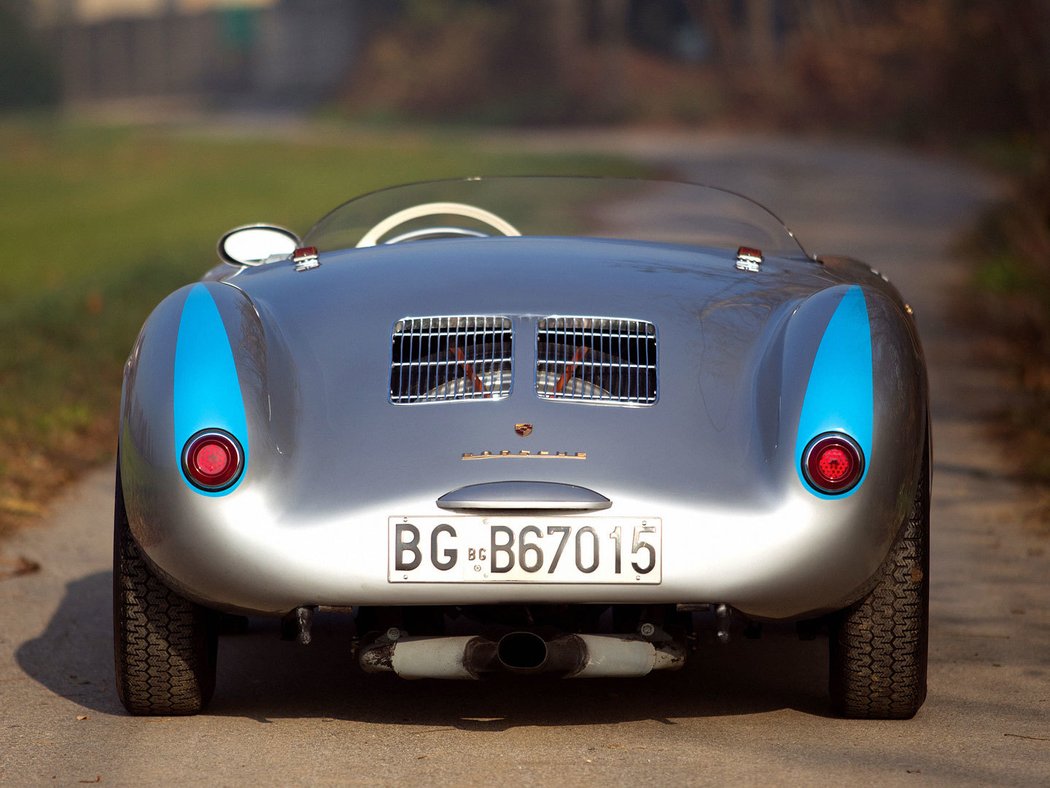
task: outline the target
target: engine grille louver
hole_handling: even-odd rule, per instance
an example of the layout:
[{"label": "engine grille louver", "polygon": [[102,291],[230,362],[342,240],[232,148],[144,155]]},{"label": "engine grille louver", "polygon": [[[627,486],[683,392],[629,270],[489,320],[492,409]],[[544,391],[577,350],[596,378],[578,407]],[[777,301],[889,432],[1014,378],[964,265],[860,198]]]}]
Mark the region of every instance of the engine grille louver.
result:
[{"label": "engine grille louver", "polygon": [[392,337],[392,360],[390,386],[390,402],[397,404],[409,404],[444,401],[490,399],[497,400],[509,396],[512,385],[513,336],[510,318],[497,316],[406,317],[395,324]]},{"label": "engine grille louver", "polygon": [[609,318],[563,317],[547,317],[539,321],[537,335],[537,367],[536,390],[539,397],[591,402],[601,404],[651,405],[657,401],[657,347],[655,325],[645,321]]},{"label": "engine grille louver", "polygon": [[[513,375],[513,335],[511,319],[500,316],[405,317],[393,326],[390,401],[396,405],[464,400],[499,400],[511,395]],[[540,398],[613,405],[651,405],[658,400],[656,328],[652,323],[624,318],[544,317],[537,322],[535,391]]]}]

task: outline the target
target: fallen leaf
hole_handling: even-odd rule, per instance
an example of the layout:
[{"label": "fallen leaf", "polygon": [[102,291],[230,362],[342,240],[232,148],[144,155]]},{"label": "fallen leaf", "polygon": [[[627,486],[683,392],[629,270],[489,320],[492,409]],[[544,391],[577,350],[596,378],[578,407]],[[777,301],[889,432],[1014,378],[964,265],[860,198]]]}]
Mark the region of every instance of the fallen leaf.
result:
[{"label": "fallen leaf", "polygon": [[12,578],[31,574],[40,570],[40,563],[20,556],[15,558],[0,557],[0,580]]},{"label": "fallen leaf", "polygon": [[102,313],[105,305],[104,299],[101,293],[97,291],[90,291],[85,298],[85,305],[89,314],[94,315],[98,315]]},{"label": "fallen leaf", "polygon": [[0,499],[0,509],[10,514],[33,516],[43,514],[43,507],[30,501],[10,497]]}]

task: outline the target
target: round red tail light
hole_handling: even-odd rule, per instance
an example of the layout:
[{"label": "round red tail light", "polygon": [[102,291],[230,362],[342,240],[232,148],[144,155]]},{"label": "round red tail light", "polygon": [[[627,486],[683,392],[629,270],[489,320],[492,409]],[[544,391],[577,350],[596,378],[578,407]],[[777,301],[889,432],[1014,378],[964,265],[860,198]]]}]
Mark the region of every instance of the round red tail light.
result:
[{"label": "round red tail light", "polygon": [[829,433],[817,437],[807,446],[802,459],[802,469],[807,480],[815,489],[827,494],[843,494],[856,486],[862,476],[864,468],[863,454],[856,442],[844,434],[838,433]]},{"label": "round red tail light", "polygon": [[204,430],[194,435],[187,443],[184,449],[182,459],[184,473],[190,482],[201,489],[212,492],[226,489],[238,479],[243,468],[243,453],[239,443],[232,435],[220,430]]}]

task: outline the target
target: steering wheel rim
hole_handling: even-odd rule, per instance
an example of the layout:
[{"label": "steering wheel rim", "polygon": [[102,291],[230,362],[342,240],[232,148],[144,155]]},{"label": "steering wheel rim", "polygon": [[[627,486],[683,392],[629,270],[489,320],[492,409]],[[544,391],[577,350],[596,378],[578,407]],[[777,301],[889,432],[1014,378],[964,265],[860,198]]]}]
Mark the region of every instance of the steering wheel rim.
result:
[{"label": "steering wheel rim", "polygon": [[391,230],[408,221],[428,216],[443,215],[454,215],[473,219],[489,226],[508,237],[521,237],[521,232],[508,222],[490,211],[464,203],[444,202],[433,202],[414,206],[398,211],[384,219],[369,229],[357,244],[356,248],[374,247],[379,240]]}]

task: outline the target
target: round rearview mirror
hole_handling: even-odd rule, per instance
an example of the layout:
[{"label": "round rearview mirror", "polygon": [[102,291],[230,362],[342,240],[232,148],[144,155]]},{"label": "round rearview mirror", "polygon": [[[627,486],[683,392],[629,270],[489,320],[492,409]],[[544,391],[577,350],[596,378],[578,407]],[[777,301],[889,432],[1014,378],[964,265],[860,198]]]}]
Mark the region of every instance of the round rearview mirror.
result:
[{"label": "round rearview mirror", "polygon": [[294,233],[287,229],[271,225],[252,225],[236,228],[223,235],[218,244],[218,254],[223,261],[235,265],[254,266],[276,259],[284,259],[290,257],[296,248],[300,247],[300,240]]}]

